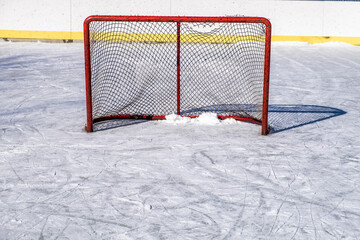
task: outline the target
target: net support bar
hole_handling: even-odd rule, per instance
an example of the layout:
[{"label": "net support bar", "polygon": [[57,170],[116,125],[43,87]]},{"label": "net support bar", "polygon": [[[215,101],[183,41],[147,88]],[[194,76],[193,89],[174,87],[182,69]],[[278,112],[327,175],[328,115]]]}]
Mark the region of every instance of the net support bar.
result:
[{"label": "net support bar", "polygon": [[265,36],[265,43],[264,72],[264,77],[263,96],[263,100],[262,121],[262,129],[261,133],[262,135],[266,135],[268,134],[270,130],[268,124],[268,110],[269,90],[269,85],[270,59],[270,55],[271,35],[271,27],[267,27],[266,29]]},{"label": "net support bar", "polygon": [[86,131],[89,132],[93,132],[93,127],[92,106],[92,96],[91,75],[91,69],[90,52],[90,48],[89,27],[89,22],[87,23],[85,19],[84,28],[84,43],[85,63],[85,69],[86,89],[86,99],[87,119],[87,123],[85,127]]},{"label": "net support bar", "polygon": [[180,39],[180,22],[177,22],[177,115],[180,115]]}]

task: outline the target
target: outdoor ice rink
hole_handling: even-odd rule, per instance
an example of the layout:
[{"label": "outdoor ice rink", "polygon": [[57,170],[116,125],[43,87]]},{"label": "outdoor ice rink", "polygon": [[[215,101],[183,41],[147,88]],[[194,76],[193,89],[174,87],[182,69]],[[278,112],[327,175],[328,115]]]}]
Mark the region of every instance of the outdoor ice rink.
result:
[{"label": "outdoor ice rink", "polygon": [[0,239],[121,239],[293,239],[360,239],[360,46],[337,43],[315,44],[276,42],[272,43],[269,120],[273,131],[267,136],[260,135],[261,126],[245,123],[216,123],[196,121],[185,123],[162,121],[115,121],[98,127],[95,133],[86,133],[84,129],[86,117],[83,43],[64,44],[0,42]]}]

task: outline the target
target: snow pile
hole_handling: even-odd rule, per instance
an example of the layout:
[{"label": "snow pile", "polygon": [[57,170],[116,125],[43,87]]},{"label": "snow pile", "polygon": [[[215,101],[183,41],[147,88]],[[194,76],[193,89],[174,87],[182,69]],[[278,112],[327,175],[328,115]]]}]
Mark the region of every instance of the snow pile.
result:
[{"label": "snow pile", "polygon": [[234,119],[228,118],[230,119],[221,120],[218,118],[216,113],[206,112],[207,113],[203,113],[196,118],[185,117],[179,116],[181,115],[171,114],[166,116],[166,120],[162,122],[164,122],[175,125],[182,124],[187,124],[206,125],[216,125],[223,124],[221,125],[229,124],[233,124],[240,123]]}]

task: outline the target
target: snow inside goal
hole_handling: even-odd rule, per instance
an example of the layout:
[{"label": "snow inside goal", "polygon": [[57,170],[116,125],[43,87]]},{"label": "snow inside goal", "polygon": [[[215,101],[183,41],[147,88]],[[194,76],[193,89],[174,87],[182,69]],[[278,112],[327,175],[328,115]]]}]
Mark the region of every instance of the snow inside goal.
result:
[{"label": "snow inside goal", "polygon": [[84,23],[85,64],[86,72],[87,119],[86,130],[92,132],[94,123],[115,118],[164,119],[166,115],[175,113],[186,117],[195,117],[204,112],[214,112],[222,119],[228,118],[262,124],[262,134],[268,134],[268,104],[271,25],[267,19],[250,17],[165,17],[143,16],[89,16]]}]

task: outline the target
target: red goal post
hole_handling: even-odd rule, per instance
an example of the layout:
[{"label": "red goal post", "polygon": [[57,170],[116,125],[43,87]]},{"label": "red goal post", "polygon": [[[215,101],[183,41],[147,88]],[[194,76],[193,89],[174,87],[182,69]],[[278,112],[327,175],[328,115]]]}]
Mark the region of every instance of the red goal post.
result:
[{"label": "red goal post", "polygon": [[[87,117],[86,130],[92,133],[94,123],[117,118],[140,119],[165,119],[165,115],[173,113],[190,117],[196,117],[203,111],[217,112],[220,119],[233,118],[239,120],[258,124],[262,126],[261,134],[265,135],[269,133],[268,116],[271,33],[271,24],[268,19],[260,17],[185,17],[163,16],[90,16],[84,22],[85,71],[86,85],[86,99]],[[188,67],[201,60],[188,59],[182,55],[183,48],[188,52],[200,44],[210,47],[200,47],[210,53],[217,53],[212,45],[219,43],[227,52],[230,45],[240,45],[228,56],[242,55],[249,60],[240,61],[232,67],[237,70],[230,74],[231,80],[224,80],[224,86],[219,87],[219,92],[225,86],[237,81],[241,82],[242,74],[247,75],[247,79],[254,80],[254,75],[261,76],[261,82],[253,85],[261,86],[261,103],[250,100],[243,100],[233,97],[215,96],[208,101],[209,106],[198,105],[205,100],[198,98],[196,104],[189,103],[195,94],[189,91],[201,91],[203,90],[182,87],[182,76],[189,76],[188,79],[195,79],[192,73],[182,72],[183,65],[188,61]],[[135,85],[140,81],[134,78],[133,73],[126,77],[123,73],[134,69],[138,71],[148,59],[142,60],[135,60],[138,64],[134,68],[134,63],[128,63],[130,57],[148,50],[144,50],[144,46],[139,47],[140,42],[149,45],[153,42],[162,43],[172,43],[171,62],[172,70],[167,70],[166,63],[161,62],[161,68],[144,70],[149,72],[142,77],[151,79],[152,83],[142,84],[137,92],[154,91],[149,88],[158,78],[153,75],[166,67],[166,79],[173,76],[175,85],[171,85],[174,89],[168,90],[171,94],[159,94],[151,101],[166,104],[163,95],[173,96],[176,91],[176,103],[174,108],[168,107],[159,111],[146,109],[145,103],[140,108],[140,103],[136,102],[141,96],[137,94],[130,103],[120,104],[119,95],[124,94],[124,88],[120,86],[118,92],[111,90],[97,90],[103,89],[110,84],[116,85],[123,79],[128,85],[125,91],[129,91],[130,81]],[[238,33],[232,33],[224,30],[225,34],[215,26],[217,24],[238,24]],[[216,76],[216,84],[220,84],[221,70],[228,73],[229,69],[223,66],[212,75],[204,73],[196,75],[207,80],[209,76]],[[173,23],[172,29],[163,27],[159,30],[156,29],[158,25],[150,25],[145,31],[140,23]],[[182,24],[198,24],[187,33],[182,28]],[[168,46],[164,46],[155,55],[160,59],[164,52],[169,53]],[[122,52],[129,52],[132,47],[138,48],[134,53],[130,53],[120,61]],[[115,65],[118,69],[109,74],[101,74]],[[250,91],[255,87],[251,84],[241,83]],[[94,104],[99,105],[97,112],[102,112],[94,115]],[[245,43],[242,49],[247,49],[245,54],[241,52],[241,42]],[[196,49],[196,53],[188,54],[190,59],[192,55],[203,53]],[[259,96],[253,97],[254,93],[250,93],[249,98],[260,99]],[[206,86],[207,82],[203,79],[199,85]],[[208,27],[212,28],[207,32],[199,29]],[[126,64],[127,68],[118,66],[119,62]],[[131,103],[133,108],[127,112],[125,110]],[[252,112],[261,111],[258,116],[253,116]],[[113,58],[103,56],[107,54],[114,54]],[[110,103],[114,103],[118,108],[114,110]],[[239,89],[243,86],[239,84],[233,87]],[[128,27],[126,23],[132,23],[134,27]],[[213,61],[213,66],[219,65],[221,60],[217,63]],[[241,70],[238,65],[247,65]],[[121,42],[127,48],[119,47]],[[250,52],[255,52],[254,56],[249,56]],[[171,99],[168,105],[175,104]],[[112,110],[104,111],[105,106]],[[251,33],[247,33],[245,29],[249,28]],[[114,52],[117,45],[119,53]],[[249,24],[246,28],[239,25]],[[215,95],[204,93],[198,95],[210,95]],[[254,66],[250,61],[257,62]],[[98,94],[103,96],[95,98]],[[236,100],[232,102],[227,98]],[[131,46],[131,42],[137,43]],[[111,62],[106,65],[105,61]],[[229,58],[225,56],[220,59]],[[173,69],[175,73],[170,74]],[[198,85],[193,83],[187,85]],[[115,96],[113,100],[109,98]],[[114,46],[105,46],[113,44]],[[148,80],[140,80],[144,82]],[[154,109],[158,108],[154,105]]]}]

